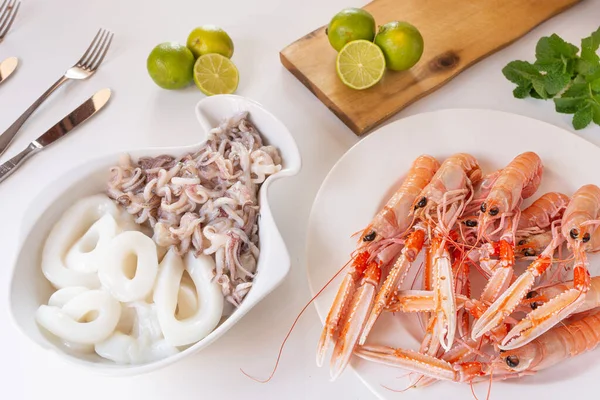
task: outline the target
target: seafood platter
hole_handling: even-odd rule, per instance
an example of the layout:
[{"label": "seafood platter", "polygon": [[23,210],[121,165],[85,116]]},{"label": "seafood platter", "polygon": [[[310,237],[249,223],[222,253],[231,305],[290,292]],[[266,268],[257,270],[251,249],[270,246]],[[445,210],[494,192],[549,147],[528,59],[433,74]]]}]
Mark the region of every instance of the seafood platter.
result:
[{"label": "seafood platter", "polygon": [[[474,384],[477,395],[485,397],[492,382],[503,381],[496,390],[517,395],[536,388],[516,383],[567,379],[584,380],[565,371],[578,363],[594,370],[593,351],[600,342],[600,281],[596,254],[600,249],[600,187],[588,161],[571,169],[567,157],[556,156],[551,145],[537,141],[543,138],[591,155],[598,151],[582,140],[546,124],[523,117],[484,110],[447,110],[414,116],[386,126],[351,149],[330,172],[316,198],[309,223],[307,250],[309,279],[324,326],[317,347],[317,364],[329,369],[332,381],[351,368],[379,396],[440,396],[452,381],[457,394],[469,396]],[[510,145],[519,133],[506,134],[506,141],[495,146],[493,155],[484,148],[498,134],[519,126],[532,133],[517,146]],[[415,142],[400,149],[396,131],[414,131]],[[372,190],[361,191],[349,178],[361,182],[375,176],[379,177]],[[380,163],[372,163],[368,170],[361,169],[375,150],[380,154]],[[464,133],[450,136],[451,126],[461,126]],[[319,222],[326,217],[341,222],[336,226]],[[343,220],[351,209],[354,219]],[[483,130],[491,121],[498,126]],[[350,204],[340,208],[340,200]]]}]

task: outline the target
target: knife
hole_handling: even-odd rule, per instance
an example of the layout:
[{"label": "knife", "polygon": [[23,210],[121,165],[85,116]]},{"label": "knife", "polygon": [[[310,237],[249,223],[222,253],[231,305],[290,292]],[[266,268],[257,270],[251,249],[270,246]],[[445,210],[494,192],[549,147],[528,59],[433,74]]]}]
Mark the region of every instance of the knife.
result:
[{"label": "knife", "polygon": [[97,113],[108,101],[111,95],[110,89],[102,89],[85,102],[42,135],[28,145],[26,149],[1,165],[0,166],[0,183],[9,176],[30,157],[63,137]]},{"label": "knife", "polygon": [[0,83],[1,83],[5,80],[14,72],[18,65],[18,59],[15,57],[11,57],[6,59],[0,63]]}]

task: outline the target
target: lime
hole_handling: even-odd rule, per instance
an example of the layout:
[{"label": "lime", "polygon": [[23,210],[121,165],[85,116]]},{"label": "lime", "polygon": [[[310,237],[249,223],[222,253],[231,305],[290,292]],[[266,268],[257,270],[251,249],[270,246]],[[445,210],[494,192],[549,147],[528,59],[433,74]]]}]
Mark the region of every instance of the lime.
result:
[{"label": "lime", "polygon": [[206,95],[225,94],[232,94],[237,88],[239,80],[239,74],[237,69],[231,60],[219,54],[206,54],[198,58],[195,63],[193,72],[194,80],[198,88]]},{"label": "lime", "polygon": [[354,89],[360,90],[368,88],[380,81],[385,71],[385,59],[382,51],[378,46],[367,40],[357,40],[349,43],[342,48],[337,57],[336,64],[337,74],[344,84]]},{"label": "lime", "polygon": [[194,56],[187,47],[177,43],[172,42],[168,42],[157,45],[151,52],[147,60],[147,69],[150,76],[157,85],[165,89],[180,89],[190,84],[193,78]]},{"label": "lime", "polygon": [[333,17],[328,26],[326,32],[331,46],[338,52],[348,43],[355,40],[364,40],[373,41],[375,36],[376,28],[375,20],[371,14],[364,10],[356,8],[346,8]]},{"label": "lime", "polygon": [[189,35],[187,41],[187,46],[192,52],[196,58],[206,54],[220,54],[228,58],[232,57],[234,50],[233,42],[228,34],[222,29],[213,25],[205,25],[195,28]]},{"label": "lime", "polygon": [[423,38],[418,29],[412,25],[406,22],[394,21],[381,26],[374,42],[381,48],[385,56],[387,67],[392,70],[399,71],[407,70],[416,64],[422,56],[424,45]]}]

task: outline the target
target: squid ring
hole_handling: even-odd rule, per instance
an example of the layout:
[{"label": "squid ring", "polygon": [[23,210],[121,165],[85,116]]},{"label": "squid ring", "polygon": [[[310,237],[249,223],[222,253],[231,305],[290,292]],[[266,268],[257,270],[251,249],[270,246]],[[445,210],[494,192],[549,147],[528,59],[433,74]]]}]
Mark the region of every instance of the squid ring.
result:
[{"label": "squid ring", "polygon": [[98,270],[98,274],[101,284],[118,300],[124,302],[136,301],[145,299],[152,291],[158,270],[158,259],[156,245],[152,239],[140,232],[128,231],[120,234],[113,238],[102,264]]},{"label": "squid ring", "polygon": [[68,252],[65,259],[65,264],[68,269],[78,271],[85,273],[93,272],[97,272],[99,265],[99,260],[110,242],[120,231],[119,226],[116,221],[110,214],[106,214],[92,225],[89,229],[71,248]]},{"label": "squid ring", "polygon": [[[91,289],[85,287],[71,287],[60,289],[52,294],[48,301],[48,306],[56,307],[61,308],[69,301],[78,295]],[[77,353],[94,353],[94,346],[89,344],[83,344],[69,341],[62,339],[62,344],[67,348]]]},{"label": "squid ring", "polygon": [[62,292],[52,300],[52,304],[58,304],[71,295],[74,296],[61,307],[49,305],[41,305],[36,312],[36,320],[41,326],[56,336],[69,342],[74,342],[80,344],[94,344],[107,338],[114,330],[119,320],[121,312],[121,305],[110,294],[102,290],[92,290],[82,291],[78,294],[74,295],[77,288],[69,288],[70,293]]},{"label": "squid ring", "polygon": [[77,240],[83,237],[93,224],[108,213],[115,219],[119,217],[119,211],[113,201],[103,195],[95,195],[79,201],[65,212],[53,227],[44,245],[42,256],[42,270],[46,278],[58,289],[73,286],[82,286],[92,289],[98,289],[100,285],[97,274],[91,271],[69,269],[65,263],[65,259],[69,250]]},{"label": "squid ring", "polygon": [[[170,250],[163,258],[154,293],[154,301],[157,307],[157,316],[165,338],[168,343],[174,346],[183,346],[199,341],[208,335],[218,324],[223,313],[224,301],[219,285],[212,280],[215,264],[211,257],[201,254],[197,259],[190,251],[183,260],[174,250]],[[176,319],[176,312],[182,278],[184,271],[188,272],[196,288],[196,293],[199,305],[192,315],[182,320]]]},{"label": "squid ring", "polygon": [[176,316],[179,320],[188,318],[194,314],[198,308],[199,304],[198,300],[195,286],[193,282],[189,276],[184,275],[181,281],[178,294],[178,299],[176,311]]},{"label": "squid ring", "polygon": [[144,302],[129,303],[128,308],[135,313],[132,330],[130,334],[119,330],[115,331],[112,335],[105,340],[95,345],[95,351],[102,357],[113,361],[119,364],[137,364],[162,359],[179,352],[177,348],[166,343],[162,335],[157,319],[155,306]]}]

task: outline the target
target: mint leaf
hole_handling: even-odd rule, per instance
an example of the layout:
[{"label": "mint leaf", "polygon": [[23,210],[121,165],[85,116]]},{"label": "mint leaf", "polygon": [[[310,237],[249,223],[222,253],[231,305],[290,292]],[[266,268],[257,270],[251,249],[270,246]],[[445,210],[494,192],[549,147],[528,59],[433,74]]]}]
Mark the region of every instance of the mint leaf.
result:
[{"label": "mint leaf", "polygon": [[544,98],[543,98],[532,88],[529,93],[531,97],[536,99],[545,100]]},{"label": "mint leaf", "polygon": [[538,70],[531,63],[524,61],[516,60],[518,61],[513,61],[506,65],[502,70],[503,75],[510,81],[520,86],[526,86],[530,84],[534,80],[541,80],[542,76]]},{"label": "mint leaf", "polygon": [[549,37],[544,37],[540,39],[536,46],[536,61],[534,65],[541,71],[554,76],[562,75],[564,79],[571,78],[576,67],[578,47],[566,42],[555,33]]},{"label": "mint leaf", "polygon": [[545,85],[545,89],[550,96],[553,96],[560,92],[565,88],[566,88],[571,81],[571,76],[568,74],[564,74],[548,73],[544,78]]},{"label": "mint leaf", "polygon": [[543,79],[537,79],[532,81],[532,85],[535,92],[539,95],[541,99],[546,99],[550,97],[545,87],[545,83]]},{"label": "mint leaf", "polygon": [[532,88],[530,84],[526,86],[517,86],[513,91],[513,95],[515,98],[522,99],[527,98]]},{"label": "mint leaf", "polygon": [[578,75],[578,79],[580,77],[582,77],[582,81],[588,82],[592,82],[596,80],[600,79],[600,69],[598,69],[592,74],[586,75],[584,78],[583,75]]},{"label": "mint leaf", "polygon": [[595,63],[599,63],[600,59],[597,52],[600,47],[600,27],[599,29],[586,38],[582,39],[581,46],[581,59]]},{"label": "mint leaf", "polygon": [[581,54],[579,62],[578,60],[577,71],[578,73],[586,76],[586,77],[600,73],[600,58],[597,53],[600,46],[600,27],[599,29],[586,38],[582,39],[581,46]]},{"label": "mint leaf", "polygon": [[549,37],[542,37],[538,42],[536,46],[536,57],[538,62],[545,63],[555,61],[560,61],[566,64],[566,60],[574,58],[577,56],[578,48],[572,44],[565,41],[557,35],[554,34]]},{"label": "mint leaf", "polygon": [[593,113],[592,106],[588,104],[575,112],[573,119],[573,127],[577,130],[583,129],[591,123],[593,118]]},{"label": "mint leaf", "polygon": [[600,125],[600,96],[596,99],[596,103],[592,103],[593,119],[594,123]]},{"label": "mint leaf", "polygon": [[586,77],[584,76],[594,75],[599,69],[599,64],[595,63],[581,59],[579,60],[578,60],[576,69],[578,74],[581,74],[578,76]]},{"label": "mint leaf", "polygon": [[[544,77],[535,66],[528,62],[519,60],[508,63],[502,70],[502,72],[507,79],[523,88],[513,91],[513,95],[518,98],[525,98],[524,94],[529,90],[530,93],[532,86],[538,96],[533,96],[545,99],[549,97],[544,81]],[[553,90],[557,85],[551,85]]]},{"label": "mint leaf", "polygon": [[589,99],[589,85],[584,83],[577,83],[579,84],[574,84],[567,90],[563,94],[560,98],[555,98],[554,101],[556,111],[560,113],[574,114],[583,106],[586,104],[586,100]]},{"label": "mint leaf", "polygon": [[535,83],[534,86],[542,98],[551,97],[563,90],[567,86],[571,80],[575,69],[578,50],[576,46],[566,42],[555,33],[549,37],[544,37],[540,39],[536,46],[536,60],[535,65],[537,69],[543,73],[542,78],[544,82],[544,93],[537,89]]},{"label": "mint leaf", "polygon": [[592,91],[596,92],[600,92],[600,78],[599,78],[591,82],[590,83],[590,87]]},{"label": "mint leaf", "polygon": [[555,110],[559,113],[569,114],[573,114],[580,108],[582,104],[585,104],[585,100],[576,98],[555,98],[554,100],[555,106]]},{"label": "mint leaf", "polygon": [[581,98],[585,99],[585,98],[589,97],[589,84],[585,83],[575,83],[569,87],[569,89],[564,92],[561,98]]},{"label": "mint leaf", "polygon": [[[562,74],[566,74],[571,75],[572,73],[572,67],[570,63],[568,66],[569,60],[556,60],[545,60],[544,61],[536,60],[533,65],[542,73]],[[570,70],[571,72],[567,71]]]}]

